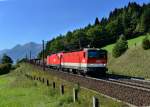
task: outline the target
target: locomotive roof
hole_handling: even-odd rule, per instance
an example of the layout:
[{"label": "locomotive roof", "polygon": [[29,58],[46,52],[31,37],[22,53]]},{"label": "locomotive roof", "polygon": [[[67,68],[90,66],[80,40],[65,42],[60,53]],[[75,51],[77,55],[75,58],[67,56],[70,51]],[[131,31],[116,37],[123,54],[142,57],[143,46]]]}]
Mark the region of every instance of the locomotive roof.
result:
[{"label": "locomotive roof", "polygon": [[78,51],[82,51],[84,49],[76,49],[78,50],[73,50],[67,51],[63,51],[63,53],[74,52]]},{"label": "locomotive roof", "polygon": [[63,53],[73,52],[80,51],[86,50],[84,51],[91,50],[102,50],[104,49],[94,48],[85,48],[76,50],[68,51],[64,51]]},{"label": "locomotive roof", "polygon": [[68,51],[63,51],[56,53],[52,53],[52,54],[65,53],[74,52],[81,51],[86,50],[84,51],[91,50],[102,50],[104,49],[94,48],[82,48],[84,49],[80,49]]},{"label": "locomotive roof", "polygon": [[101,50],[98,48],[84,48],[84,50]]}]

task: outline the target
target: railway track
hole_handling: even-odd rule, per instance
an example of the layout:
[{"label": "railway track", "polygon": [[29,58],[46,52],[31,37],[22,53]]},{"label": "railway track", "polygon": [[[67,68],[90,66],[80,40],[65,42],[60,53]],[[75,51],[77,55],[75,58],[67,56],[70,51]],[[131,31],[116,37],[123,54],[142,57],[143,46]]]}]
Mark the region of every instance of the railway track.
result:
[{"label": "railway track", "polygon": [[[86,88],[88,88],[98,92],[116,99],[125,102],[131,106],[135,105],[136,106],[141,107],[150,106],[150,88],[147,83],[147,85],[143,85],[140,83],[135,82],[131,82],[128,80],[124,80],[106,79],[101,79],[89,77],[82,76],[64,72],[58,72],[58,71],[47,68],[46,69],[46,70],[49,74],[54,75],[62,79],[66,80],[70,82],[77,83]],[[40,67],[39,67],[39,68],[43,69]]]},{"label": "railway track", "polygon": [[130,80],[131,81],[127,80],[119,80],[113,79],[109,79],[109,81],[110,81],[122,84],[127,85],[130,87],[138,88],[138,89],[150,91],[150,85],[144,84],[143,82],[143,84],[136,82],[134,82]]},{"label": "railway track", "polygon": [[143,84],[150,86],[150,81],[148,80],[143,80],[131,78],[131,79],[125,81],[129,81],[130,83],[130,81],[134,83]]}]

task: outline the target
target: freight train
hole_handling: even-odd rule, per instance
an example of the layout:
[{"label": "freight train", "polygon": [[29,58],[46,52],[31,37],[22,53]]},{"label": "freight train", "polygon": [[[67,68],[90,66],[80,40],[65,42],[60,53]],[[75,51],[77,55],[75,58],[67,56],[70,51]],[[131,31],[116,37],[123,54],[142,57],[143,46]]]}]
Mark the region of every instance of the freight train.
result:
[{"label": "freight train", "polygon": [[59,70],[71,72],[75,73],[86,74],[105,74],[107,70],[107,51],[105,50],[94,48],[86,48],[81,50],[75,51],[63,52],[52,54],[47,56],[46,66],[50,68],[58,69]]}]

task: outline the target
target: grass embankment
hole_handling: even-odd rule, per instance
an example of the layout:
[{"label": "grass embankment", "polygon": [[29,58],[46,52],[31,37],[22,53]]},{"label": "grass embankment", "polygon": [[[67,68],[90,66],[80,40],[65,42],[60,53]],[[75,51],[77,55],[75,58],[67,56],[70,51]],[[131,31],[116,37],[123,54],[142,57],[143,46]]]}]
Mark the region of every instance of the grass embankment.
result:
[{"label": "grass embankment", "polygon": [[141,46],[136,46],[138,47],[134,47],[127,50],[127,52],[120,57],[116,59],[111,56],[113,55],[109,55],[109,60],[108,65],[109,71],[110,71],[114,74],[119,74],[123,75],[139,77],[146,78],[150,78],[150,50],[143,50]]},{"label": "grass embankment", "polygon": [[[42,72],[37,69],[32,67],[31,65],[25,64],[21,64],[21,66],[17,69],[11,73],[3,76],[0,76],[0,107],[91,107],[92,105],[92,96],[96,96],[98,97],[100,101],[101,107],[119,107],[126,106],[126,105],[120,102],[115,101],[111,99],[109,99],[95,92],[91,91],[87,89],[80,88],[79,95],[79,101],[75,103],[73,103],[72,96],[72,91],[73,87],[76,87],[76,85],[60,79],[56,77],[49,75],[46,73]],[[38,81],[33,81],[26,78],[20,71],[21,71],[24,73],[29,73],[30,75],[34,75],[46,78],[52,83],[52,81],[55,81],[56,83],[56,89],[54,90],[51,85],[49,87],[44,84],[43,84]],[[65,94],[60,96],[59,87],[60,84],[64,84],[65,88]]]},{"label": "grass embankment", "polygon": [[[141,45],[142,41],[145,37],[145,35],[141,36],[140,36],[136,38],[128,40],[128,47],[130,48],[136,46]],[[111,53],[113,48],[115,44],[110,44],[112,45],[108,45],[103,48],[104,49],[105,49],[110,53]]]},{"label": "grass embankment", "polygon": [[150,80],[150,50],[143,50],[142,47],[142,41],[145,37],[146,36],[141,36],[139,37],[138,37],[134,39],[128,40],[129,49],[120,57],[118,58],[113,58],[111,53],[113,48],[114,44],[106,46],[106,47],[103,48],[107,50],[108,50],[109,54],[108,63],[108,68],[110,73],[123,75],[139,77],[145,78],[149,78]]}]

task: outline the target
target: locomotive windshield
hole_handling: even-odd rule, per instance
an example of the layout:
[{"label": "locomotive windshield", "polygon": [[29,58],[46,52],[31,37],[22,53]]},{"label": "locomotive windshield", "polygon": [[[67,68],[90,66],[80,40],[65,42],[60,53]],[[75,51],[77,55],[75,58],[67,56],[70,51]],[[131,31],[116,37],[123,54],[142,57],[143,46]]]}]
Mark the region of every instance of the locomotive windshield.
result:
[{"label": "locomotive windshield", "polygon": [[106,58],[106,53],[107,55],[106,51],[102,50],[89,50],[88,53],[88,58]]}]

